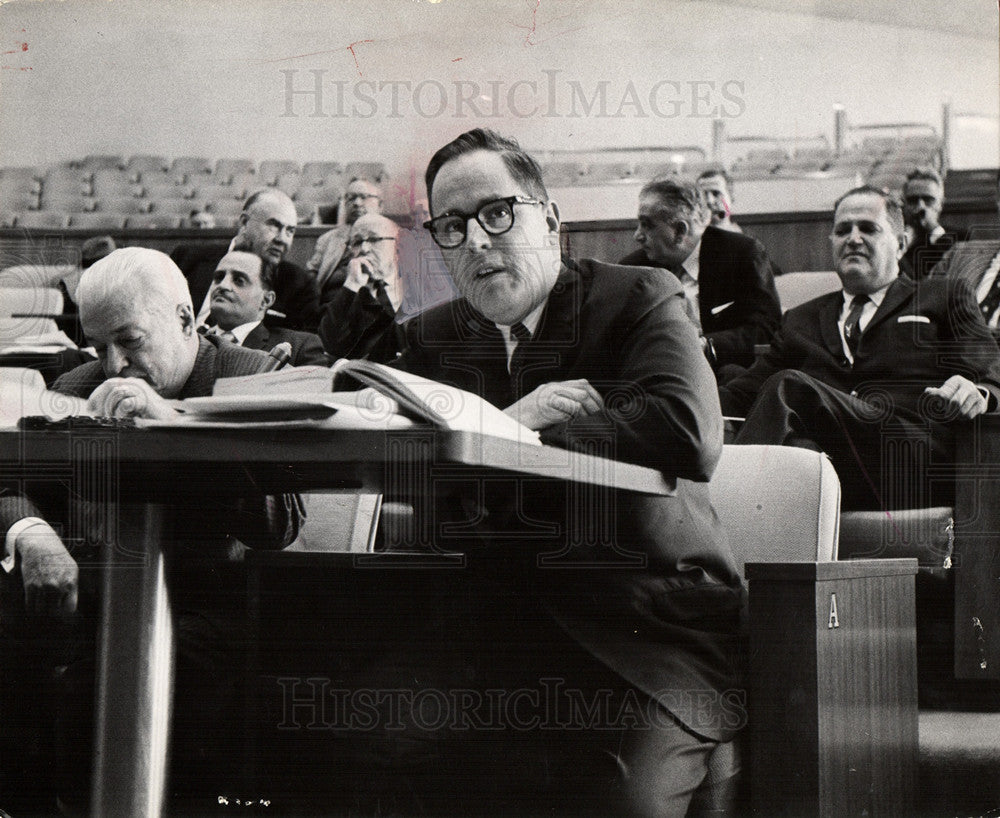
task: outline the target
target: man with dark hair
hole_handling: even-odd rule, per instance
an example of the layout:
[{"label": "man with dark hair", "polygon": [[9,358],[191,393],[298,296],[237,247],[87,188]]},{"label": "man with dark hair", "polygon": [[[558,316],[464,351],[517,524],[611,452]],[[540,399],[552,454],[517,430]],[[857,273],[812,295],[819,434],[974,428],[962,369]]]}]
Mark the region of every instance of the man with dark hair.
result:
[{"label": "man with dark hair", "polygon": [[648,182],[640,191],[638,225],[634,236],[641,248],[621,259],[620,264],[665,268],[677,276],[688,299],[692,318],[699,327],[706,355],[716,368],[729,364],[748,366],[753,362],[755,345],[768,342],[780,319],[780,306],[774,283],[772,265],[765,249],[758,241],[710,225],[703,192],[694,182],[676,177],[665,177]]},{"label": "man with dark hair", "polygon": [[733,183],[730,176],[723,166],[705,169],[697,178],[697,184],[704,194],[707,206],[710,212],[712,225],[721,229],[739,233],[743,232],[742,228],[732,220]]},{"label": "man with dark hair", "polygon": [[[941,261],[932,271],[932,276],[953,278],[966,282],[973,290],[985,320],[995,336],[1000,334],[1000,242],[994,239],[976,239],[960,242],[950,249]],[[997,208],[1000,213],[1000,171],[997,175],[996,196]]]},{"label": "man with dark hair", "polygon": [[833,258],[843,288],[788,311],[769,351],[748,372],[719,388],[725,414],[747,417],[735,442],[816,446],[830,456],[842,483],[842,508],[880,510],[952,504],[953,480],[932,481],[929,475],[934,466],[953,462],[955,425],[996,408],[1000,388],[1000,352],[981,317],[970,288],[962,282],[928,278],[918,285],[899,273],[898,263],[905,245],[902,206],[895,196],[867,185],[847,192],[836,203],[831,243]]},{"label": "man with dark hair", "polygon": [[381,190],[375,183],[365,178],[358,177],[351,180],[344,194],[344,223],[318,237],[313,254],[306,265],[306,270],[315,274],[317,287],[320,294],[320,303],[324,305],[332,299],[346,278],[346,266],[351,257],[348,245],[351,228],[361,216],[382,214]]},{"label": "man with dark hair", "polygon": [[242,250],[235,250],[228,253],[220,260],[209,296],[211,306],[209,334],[220,335],[225,339],[250,349],[270,351],[279,343],[288,343],[291,348],[289,363],[293,366],[316,365],[327,365],[331,362],[324,353],[320,339],[316,334],[270,326],[264,321],[267,310],[275,301],[273,264],[266,263],[254,253]]},{"label": "man with dark hair", "polygon": [[318,294],[313,277],[297,265],[284,259],[293,242],[297,221],[295,206],[286,194],[277,189],[267,188],[253,193],[245,202],[236,236],[228,245],[216,243],[176,248],[170,256],[187,278],[199,325],[207,320],[211,306],[208,296],[219,259],[238,245],[243,245],[275,266],[275,301],[268,312],[273,324],[314,332],[319,320]]},{"label": "man with dark hair", "polygon": [[966,239],[965,232],[947,228],[940,224],[939,218],[943,205],[943,181],[939,173],[931,167],[915,168],[907,177],[903,189],[903,211],[909,239],[906,251],[900,263],[901,271],[918,281],[927,276],[935,265],[941,261],[947,251],[955,244]]},{"label": "man with dark hair", "polygon": [[[515,812],[543,807],[559,814],[683,815],[690,804],[724,797],[736,771],[731,739],[742,719],[725,717],[725,698],[735,692],[732,658],[742,590],[723,531],[712,509],[707,484],[721,451],[721,420],[713,378],[685,309],[680,284],[659,271],[560,258],[558,207],[549,198],[537,163],[513,140],[476,128],[436,152],[425,174],[432,217],[427,226],[462,297],[422,313],[406,325],[408,348],[396,364],[402,369],[474,392],[541,434],[542,442],[652,467],[677,480],[677,494],[668,498],[617,494],[610,501],[611,529],[598,537],[592,516],[507,480],[438,491],[432,537],[433,548],[466,552],[469,611],[456,625],[458,638],[480,646],[473,661],[476,689],[537,692],[554,677],[587,698],[607,696],[608,712],[591,723],[525,731],[516,724],[446,736],[464,745],[458,756],[473,768],[452,776],[470,789],[462,806],[476,813],[475,799],[501,785]],[[617,718],[623,703],[633,703],[641,719]],[[684,699],[700,692],[698,707]],[[707,780],[710,765],[722,774]],[[543,555],[562,555],[546,565]]]}]

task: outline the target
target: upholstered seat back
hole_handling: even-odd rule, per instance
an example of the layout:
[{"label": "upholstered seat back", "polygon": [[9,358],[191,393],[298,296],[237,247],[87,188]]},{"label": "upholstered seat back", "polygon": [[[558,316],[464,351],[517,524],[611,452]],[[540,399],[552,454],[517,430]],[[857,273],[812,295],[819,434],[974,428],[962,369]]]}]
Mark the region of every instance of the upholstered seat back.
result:
[{"label": "upholstered seat back", "polygon": [[728,532],[732,549],[741,575],[745,562],[808,561],[831,561],[837,558],[839,521],[840,483],[829,459],[821,453],[800,448],[765,445],[727,445],[711,483],[713,503]]}]

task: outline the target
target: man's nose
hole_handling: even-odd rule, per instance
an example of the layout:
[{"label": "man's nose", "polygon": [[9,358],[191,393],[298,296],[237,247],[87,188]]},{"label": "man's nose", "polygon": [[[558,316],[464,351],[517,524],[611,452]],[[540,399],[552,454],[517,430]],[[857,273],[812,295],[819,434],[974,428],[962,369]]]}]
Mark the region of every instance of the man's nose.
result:
[{"label": "man's nose", "polygon": [[634,240],[637,242],[642,243],[645,237],[643,231],[641,227],[637,227],[633,235]]},{"label": "man's nose", "polygon": [[484,230],[475,217],[469,217],[466,224],[466,235],[465,244],[472,249],[483,249],[491,247],[492,243],[490,234]]},{"label": "man's nose", "polygon": [[109,345],[107,349],[105,361],[105,370],[107,374],[114,376],[121,372],[128,364],[128,359],[116,345]]}]

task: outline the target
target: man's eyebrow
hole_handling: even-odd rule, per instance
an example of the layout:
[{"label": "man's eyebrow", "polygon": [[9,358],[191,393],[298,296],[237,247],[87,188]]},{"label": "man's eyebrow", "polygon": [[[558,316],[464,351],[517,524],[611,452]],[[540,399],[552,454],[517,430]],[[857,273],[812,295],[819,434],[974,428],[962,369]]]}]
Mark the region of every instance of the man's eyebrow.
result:
[{"label": "man's eyebrow", "polygon": [[[482,207],[491,203],[503,200],[508,197],[496,195],[492,195],[479,200],[472,211],[462,211],[456,208],[449,209],[438,215],[441,216],[459,216],[464,215],[468,218],[475,216]],[[529,194],[523,194],[519,193],[510,195],[527,196]]]}]

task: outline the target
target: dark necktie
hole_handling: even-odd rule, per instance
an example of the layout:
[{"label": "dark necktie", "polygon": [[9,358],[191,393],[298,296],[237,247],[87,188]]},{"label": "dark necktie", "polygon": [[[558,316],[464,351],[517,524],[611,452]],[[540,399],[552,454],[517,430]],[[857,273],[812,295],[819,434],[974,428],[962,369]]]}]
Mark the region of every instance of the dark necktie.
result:
[{"label": "dark necktie", "polygon": [[983,316],[987,323],[1000,306],[1000,274],[998,274],[991,287],[980,306]]},{"label": "dark necktie", "polygon": [[857,351],[862,331],[859,324],[864,307],[870,300],[869,296],[864,294],[859,294],[854,296],[844,327],[844,334],[847,345],[853,357],[857,357]]},{"label": "dark necktie", "polygon": [[524,366],[527,349],[527,345],[531,338],[531,332],[521,323],[519,322],[511,326],[510,331],[511,335],[517,342],[510,359],[510,373],[512,385],[515,394],[519,394],[520,390],[518,384],[520,373]]},{"label": "dark necktie", "polygon": [[375,299],[382,307],[385,311],[391,315],[395,315],[395,310],[387,294],[385,282],[381,279],[371,278],[370,281],[375,290]]}]

